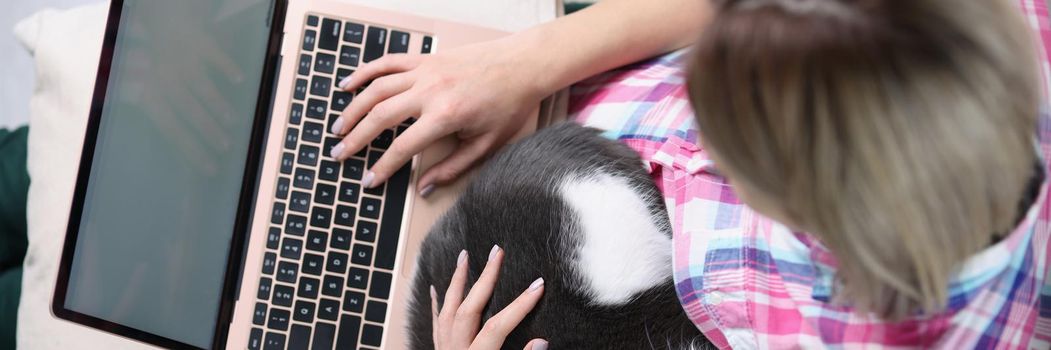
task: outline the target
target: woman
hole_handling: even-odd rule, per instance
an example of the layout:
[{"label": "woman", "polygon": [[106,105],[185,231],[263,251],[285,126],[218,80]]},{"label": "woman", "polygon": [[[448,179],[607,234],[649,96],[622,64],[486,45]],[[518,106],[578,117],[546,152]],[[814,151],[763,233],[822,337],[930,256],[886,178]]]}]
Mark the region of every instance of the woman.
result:
[{"label": "woman", "polygon": [[[501,40],[424,57],[395,55],[366,65],[340,86],[350,91],[379,76],[346,110],[335,128],[349,136],[333,152],[338,159],[354,153],[381,130],[417,114],[421,118],[366,175],[366,183],[377,184],[429,143],[451,133],[462,139],[460,150],[422,176],[419,190],[426,195],[504,143],[542,96],[596,73],[695,42],[695,33],[704,32],[693,51],[687,89],[682,85],[684,53],[673,53],[624,73],[615,72],[580,86],[575,109],[579,121],[604,128],[641,153],[668,202],[675,235],[675,280],[685,311],[711,341],[724,348],[860,347],[1047,348],[1051,334],[1051,291],[1047,283],[1050,228],[1045,182],[1051,138],[1037,135],[1041,101],[1031,39],[1019,18],[1017,4],[1008,1],[894,0],[769,0],[667,1],[655,5],[632,0],[606,0],[588,10]],[[479,327],[456,299],[436,311],[436,342],[441,349],[498,348],[506,327]],[[657,85],[630,116],[605,115],[595,105],[633,102],[628,86]],[[488,323],[516,323],[540,297],[543,289],[533,288]],[[476,285],[469,298],[487,298],[491,285]],[[543,349],[548,345],[537,339],[526,348]],[[1026,0],[1022,8],[1033,13],[1034,1]],[[695,117],[684,104],[687,98],[697,112]]]}]

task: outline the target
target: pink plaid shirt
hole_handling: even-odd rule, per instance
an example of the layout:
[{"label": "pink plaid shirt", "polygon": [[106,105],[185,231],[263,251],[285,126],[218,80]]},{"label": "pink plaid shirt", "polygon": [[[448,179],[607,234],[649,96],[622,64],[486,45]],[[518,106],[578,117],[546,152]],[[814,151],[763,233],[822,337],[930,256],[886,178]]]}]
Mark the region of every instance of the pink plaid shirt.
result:
[{"label": "pink plaid shirt", "polygon": [[[673,227],[673,275],[682,305],[693,322],[720,348],[756,349],[807,348],[905,348],[932,347],[954,349],[1051,349],[1051,287],[1047,257],[1051,247],[1051,209],[1046,200],[1046,183],[1022,224],[1005,239],[969,259],[951,282],[949,308],[943,313],[897,323],[886,323],[873,316],[854,312],[850,308],[829,303],[837,260],[809,234],[796,233],[744,206],[724,179],[712,171],[712,161],[698,143],[699,136],[684,86],[683,62],[687,54],[680,51],[594,77],[572,87],[571,114],[582,124],[606,130],[605,136],[620,140],[639,152],[664,195]],[[1045,0],[1018,0],[1042,43],[1051,43]],[[1051,118],[1043,114],[1039,138],[1042,152],[1051,156]],[[1045,59],[1044,80],[1045,92],[1051,87]],[[1040,45],[1042,54],[1051,53],[1046,45]]]}]

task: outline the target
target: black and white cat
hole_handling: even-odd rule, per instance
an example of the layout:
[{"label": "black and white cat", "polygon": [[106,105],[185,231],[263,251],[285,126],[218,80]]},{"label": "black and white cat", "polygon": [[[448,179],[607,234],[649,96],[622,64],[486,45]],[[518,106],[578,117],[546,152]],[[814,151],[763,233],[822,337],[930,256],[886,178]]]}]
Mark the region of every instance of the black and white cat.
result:
[{"label": "black and white cat", "polygon": [[522,349],[531,338],[545,338],[553,349],[667,349],[706,348],[711,345],[685,315],[675,293],[671,272],[671,233],[661,194],[645,171],[637,154],[624,145],[601,137],[596,130],[565,122],[543,130],[497,154],[475,177],[463,195],[434,227],[422,245],[413,286],[410,309],[410,343],[412,349],[433,349],[429,285],[435,285],[440,306],[452,275],[458,253],[465,248],[469,253],[469,289],[484,267],[490,248],[495,244],[503,248],[506,254],[498,282],[483,317],[483,322],[510,303],[538,277],[545,278],[545,293],[535,309],[506,339],[505,349]]}]

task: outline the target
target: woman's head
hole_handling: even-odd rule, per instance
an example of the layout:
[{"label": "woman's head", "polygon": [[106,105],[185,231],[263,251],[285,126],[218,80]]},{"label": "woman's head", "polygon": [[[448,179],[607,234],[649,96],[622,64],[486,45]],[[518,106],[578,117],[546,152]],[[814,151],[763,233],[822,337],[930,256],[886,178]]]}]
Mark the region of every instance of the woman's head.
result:
[{"label": "woman's head", "polygon": [[1008,233],[1017,219],[1019,201],[1031,175],[1036,156],[1033,142],[1040,98],[1031,39],[1012,2],[1005,0],[728,0],[716,2],[719,10],[697,47],[688,83],[705,145],[747,203],[760,212],[818,236],[838,257],[843,288],[838,295],[853,306],[894,319],[916,311],[940,309],[947,301],[948,279],[963,260],[989,245],[994,233]]}]

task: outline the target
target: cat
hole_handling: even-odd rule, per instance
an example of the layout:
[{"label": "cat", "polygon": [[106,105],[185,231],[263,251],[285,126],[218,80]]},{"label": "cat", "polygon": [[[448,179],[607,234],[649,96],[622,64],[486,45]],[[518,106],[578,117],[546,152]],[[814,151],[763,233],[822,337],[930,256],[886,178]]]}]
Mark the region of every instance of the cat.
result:
[{"label": "cat", "polygon": [[430,286],[436,287],[440,306],[461,250],[469,251],[468,290],[478,277],[494,244],[505,250],[505,258],[492,297],[482,315],[482,323],[513,301],[538,277],[545,278],[545,294],[533,310],[506,338],[504,349],[521,349],[533,338],[544,338],[553,349],[665,349],[708,348],[712,346],[684,313],[673,286],[671,259],[671,230],[663,199],[636,153],[623,144],[602,137],[598,130],[567,122],[548,127],[496,154],[476,175],[460,198],[431,229],[421,248],[410,296],[409,319],[410,349],[433,349]]}]

